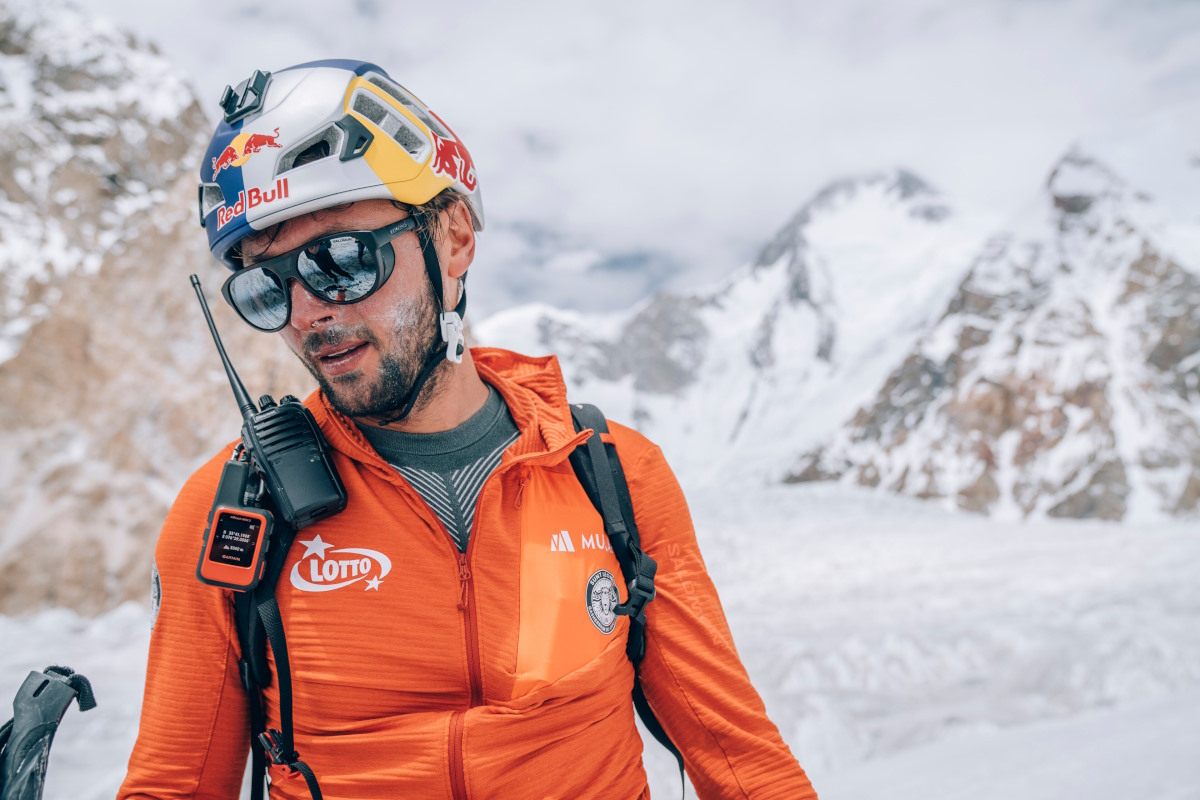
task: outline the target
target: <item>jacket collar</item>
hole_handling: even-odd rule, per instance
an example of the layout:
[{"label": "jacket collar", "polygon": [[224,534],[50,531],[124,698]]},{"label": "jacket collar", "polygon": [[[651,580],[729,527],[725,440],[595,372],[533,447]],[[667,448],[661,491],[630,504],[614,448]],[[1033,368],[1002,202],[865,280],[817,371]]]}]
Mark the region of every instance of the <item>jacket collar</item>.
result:
[{"label": "jacket collar", "polygon": [[[521,434],[517,442],[504,453],[502,465],[518,458],[545,456],[548,463],[564,459],[580,438],[574,430],[567,401],[566,390],[557,356],[531,357],[500,348],[471,348],[472,359],[481,378],[500,392]],[[394,471],[374,450],[353,422],[332,407],[322,392],[317,390],[305,400],[331,447],[349,457],[391,475]]]}]

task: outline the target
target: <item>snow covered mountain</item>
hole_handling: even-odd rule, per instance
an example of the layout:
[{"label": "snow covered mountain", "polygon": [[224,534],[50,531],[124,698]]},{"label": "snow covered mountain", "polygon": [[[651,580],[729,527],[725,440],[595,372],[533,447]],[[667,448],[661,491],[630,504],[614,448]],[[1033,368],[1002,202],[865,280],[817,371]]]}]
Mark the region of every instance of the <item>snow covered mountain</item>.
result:
[{"label": "snow covered mountain", "polygon": [[[211,126],[181,79],[150,47],[66,6],[25,4],[21,8],[0,7],[0,128],[10,145],[0,156],[0,277],[5,293],[0,340],[0,390],[5,412],[0,418],[0,503],[7,513],[0,527],[0,614],[56,605],[94,612],[130,598],[145,602],[149,595],[150,561],[159,526],[175,493],[192,469],[237,435],[241,422],[187,277],[192,271],[203,277],[209,298],[216,298],[223,271],[211,260],[197,226],[194,171]],[[233,359],[252,391],[305,394],[314,383],[272,337],[252,335],[219,301],[212,307]]]},{"label": "snow covered mountain", "polygon": [[830,434],[854,404],[865,401],[949,299],[976,241],[954,224],[955,216],[939,194],[911,173],[897,170],[833,183],[807,202],[767,245],[756,261],[734,272],[719,286],[684,296],[661,294],[626,313],[597,316],[529,305],[503,312],[475,326],[476,337],[484,343],[559,355],[574,398],[598,404],[611,418],[634,423],[658,441],[683,476],[712,478],[731,468],[778,476],[791,464],[796,452]]},{"label": "snow covered mountain", "polygon": [[717,481],[733,472],[788,482],[839,479],[1010,518],[1038,515],[1140,520],[1194,513],[1200,500],[1200,277],[1186,269],[1188,230],[1099,162],[1075,149],[1062,158],[1029,211],[982,247],[959,227],[943,201],[919,179],[903,171],[832,184],[804,206],[752,263],[709,292],[655,298],[626,314],[588,317],[539,307],[510,310],[476,327],[482,341],[560,354],[575,397],[598,403],[612,418],[631,420],[659,440],[686,477]]},{"label": "snow covered mountain", "polygon": [[1054,168],[1038,201],[1013,231],[992,241],[979,256],[938,322],[895,367],[872,400],[861,408],[832,442],[801,457],[790,473],[790,481],[839,478],[921,497],[942,498],[962,508],[1013,517],[1036,515],[1133,519],[1196,513],[1200,490],[1200,277],[1184,267],[1158,239],[1162,218],[1150,200],[1088,155],[1073,150]]},{"label": "snow covered mountain", "polygon": [[[626,312],[590,316],[546,307],[515,308],[473,325],[474,341],[560,355],[575,400],[597,403],[611,418],[636,424],[661,443],[685,481],[841,479],[1009,516],[1040,514],[1117,518],[1192,513],[1200,499],[1197,417],[1192,408],[1200,366],[1197,280],[1166,242],[1190,242],[1187,226],[1161,237],[1153,206],[1101,166],[1076,153],[1063,160],[1034,214],[972,261],[981,245],[939,194],[911,173],[897,170],[833,183],[803,206],[756,258],[713,287],[648,299]],[[0,128],[11,146],[0,153],[0,388],[6,409],[0,424],[0,614],[54,605],[94,612],[130,598],[145,599],[152,545],[169,503],[191,469],[236,435],[241,423],[185,276],[199,273],[212,299],[224,274],[210,259],[196,225],[194,169],[211,126],[179,75],[148,45],[58,2],[9,8],[0,0]],[[274,337],[252,334],[219,302],[212,308],[235,361],[252,392],[305,394],[314,383]]]}]

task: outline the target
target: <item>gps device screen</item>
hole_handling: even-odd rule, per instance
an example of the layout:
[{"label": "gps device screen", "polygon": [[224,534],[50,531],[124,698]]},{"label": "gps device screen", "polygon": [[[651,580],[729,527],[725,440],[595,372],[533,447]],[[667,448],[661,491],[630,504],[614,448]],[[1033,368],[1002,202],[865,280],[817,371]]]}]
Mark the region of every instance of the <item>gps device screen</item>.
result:
[{"label": "gps device screen", "polygon": [[210,561],[237,567],[248,567],[252,566],[262,526],[261,520],[255,517],[246,516],[223,510],[214,525],[212,546],[209,555]]}]

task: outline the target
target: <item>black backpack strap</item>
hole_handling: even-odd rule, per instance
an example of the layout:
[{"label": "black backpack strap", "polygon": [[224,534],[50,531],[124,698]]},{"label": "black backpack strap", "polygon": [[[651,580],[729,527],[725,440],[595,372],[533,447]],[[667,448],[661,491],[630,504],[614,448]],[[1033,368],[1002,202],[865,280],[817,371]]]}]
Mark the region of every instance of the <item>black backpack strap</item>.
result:
[{"label": "black backpack strap", "polygon": [[637,666],[644,655],[644,639],[645,607],[655,595],[654,580],[657,564],[641,550],[623,470],[612,446],[604,444],[599,435],[607,432],[607,422],[597,407],[589,405],[572,405],[572,418],[577,431],[589,428],[596,433],[586,441],[583,450],[577,449],[571,454],[570,459],[578,477],[603,520],[605,529],[628,586],[628,600],[615,608],[616,613],[630,617],[629,657]]},{"label": "black backpack strap", "polygon": [[257,609],[274,654],[277,668],[276,676],[279,684],[281,730],[271,729],[260,732],[257,737],[265,753],[276,764],[282,765],[290,772],[298,772],[304,777],[313,800],[322,800],[321,790],[311,769],[300,757],[294,746],[290,668],[283,628],[272,585],[269,596],[257,602]]},{"label": "black backpack strap", "polygon": [[[235,621],[242,650],[239,673],[250,700],[251,748],[251,800],[263,800],[267,759],[303,776],[314,800],[323,800],[315,774],[299,756],[294,746],[290,665],[282,622],[275,595],[275,588],[283,570],[294,535],[281,520],[276,519],[265,571],[257,586],[251,592],[240,592],[235,595]],[[275,658],[280,700],[280,729],[268,729],[260,690],[272,680],[266,650],[268,641]]]},{"label": "black backpack strap", "polygon": [[599,434],[608,432],[607,420],[596,406],[588,404],[571,404],[571,414],[575,430],[592,429],[593,435],[570,455],[570,461],[578,479],[604,521],[604,526],[628,587],[628,600],[615,608],[616,613],[630,616],[627,654],[635,668],[633,702],[638,715],[651,735],[675,757],[679,767],[682,787],[684,783],[684,762],[681,754],[661,725],[646,699],[637,670],[645,654],[645,607],[655,596],[654,578],[657,570],[656,562],[641,549],[630,494],[622,466],[614,445],[604,443]]},{"label": "black backpack strap", "polygon": [[[248,697],[250,716],[251,764],[251,800],[264,800],[266,769],[265,756],[257,735],[266,728],[265,712],[259,687],[269,682],[269,670],[266,681],[258,681],[254,663],[266,664],[265,645],[261,653],[255,652],[255,641],[265,641],[265,632],[258,633],[263,629],[255,611],[253,592],[234,592],[234,619],[241,651],[239,666],[240,679]],[[264,573],[264,579],[270,577]]]}]

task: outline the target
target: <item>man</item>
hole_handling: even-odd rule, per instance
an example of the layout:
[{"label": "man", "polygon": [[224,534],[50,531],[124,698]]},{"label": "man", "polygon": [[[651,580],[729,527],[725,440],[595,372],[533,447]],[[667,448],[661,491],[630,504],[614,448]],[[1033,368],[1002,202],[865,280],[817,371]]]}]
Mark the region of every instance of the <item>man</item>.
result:
[{"label": "man", "polygon": [[[625,651],[630,622],[613,608],[628,592],[600,519],[567,459],[589,434],[576,434],[556,359],[462,346],[465,282],[484,218],[474,166],[466,149],[442,121],[374,65],[336,60],[257,74],[223,98],[224,118],[202,163],[201,214],[214,256],[234,269],[223,293],[247,322],[262,330],[278,330],[321,387],[306,401],[327,440],[349,499],[345,510],[298,532],[274,592],[287,644],[295,749],[326,798],[648,798],[631,697],[635,670]],[[659,450],[635,431],[613,423],[609,435],[623,466],[643,548],[658,563],[657,596],[646,608],[646,653],[637,670],[649,705],[676,746],[701,797],[799,798],[816,797],[747,679],[698,550],[684,497]],[[162,591],[152,639],[140,733],[120,797],[234,797],[242,778],[249,742],[250,698],[239,677],[241,647],[234,622],[234,592],[197,581],[196,561],[227,449],[190,478],[168,516],[155,553]],[[315,797],[311,782],[270,766],[271,797]],[[261,692],[267,728],[281,727],[281,689],[274,679]],[[241,143],[277,127],[280,150],[244,155]],[[350,277],[328,291],[328,268],[309,256],[323,248]]]}]

